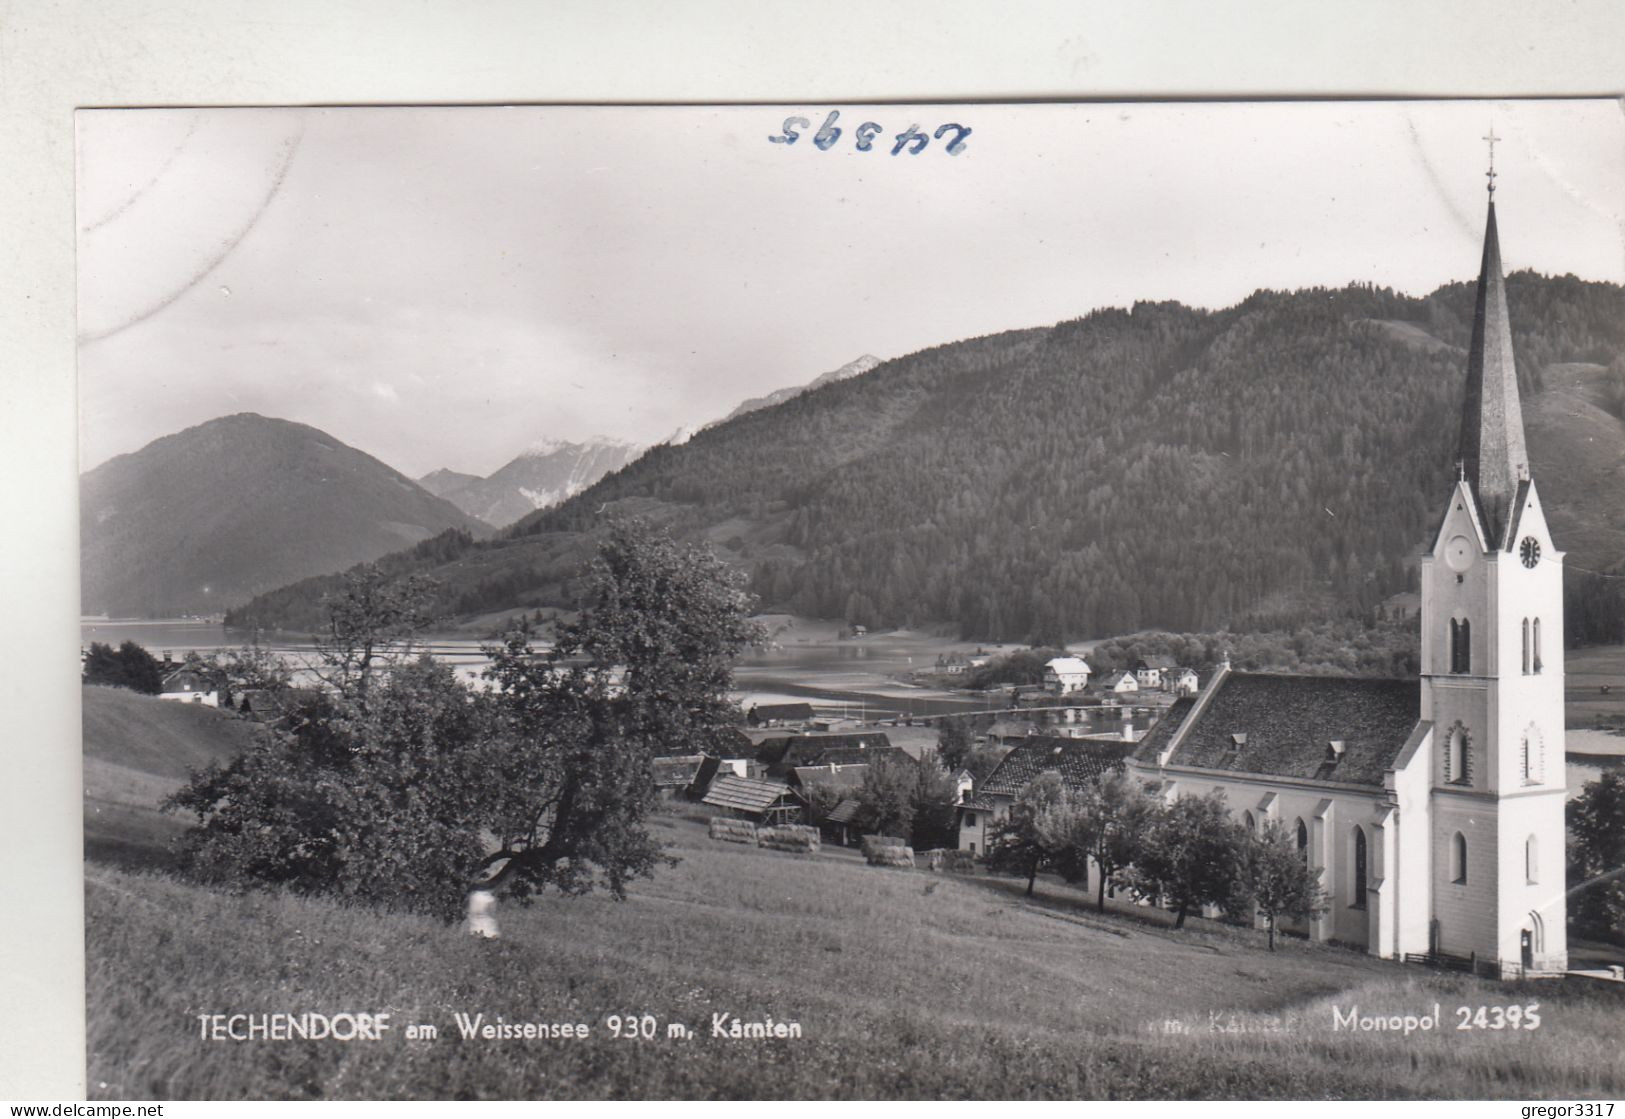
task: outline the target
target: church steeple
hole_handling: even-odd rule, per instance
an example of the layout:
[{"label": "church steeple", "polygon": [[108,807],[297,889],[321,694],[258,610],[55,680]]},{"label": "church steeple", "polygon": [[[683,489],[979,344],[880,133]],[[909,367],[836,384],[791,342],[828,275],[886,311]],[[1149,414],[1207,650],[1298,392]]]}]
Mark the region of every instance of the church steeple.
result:
[{"label": "church steeple", "polygon": [[1493,145],[1488,213],[1468,367],[1465,401],[1458,451],[1462,471],[1477,498],[1484,524],[1493,546],[1499,545],[1520,480],[1528,475],[1528,462],[1498,239],[1493,193],[1494,189]]}]

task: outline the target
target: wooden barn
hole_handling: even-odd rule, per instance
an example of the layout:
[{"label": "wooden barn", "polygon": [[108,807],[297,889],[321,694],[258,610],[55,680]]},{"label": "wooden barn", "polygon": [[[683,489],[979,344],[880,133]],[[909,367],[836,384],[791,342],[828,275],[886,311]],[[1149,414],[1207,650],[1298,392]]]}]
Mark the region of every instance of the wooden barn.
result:
[{"label": "wooden barn", "polygon": [[759,823],[771,826],[801,822],[803,814],[802,805],[789,786],[778,782],[755,780],[724,773],[715,778],[702,799],[702,803]]}]

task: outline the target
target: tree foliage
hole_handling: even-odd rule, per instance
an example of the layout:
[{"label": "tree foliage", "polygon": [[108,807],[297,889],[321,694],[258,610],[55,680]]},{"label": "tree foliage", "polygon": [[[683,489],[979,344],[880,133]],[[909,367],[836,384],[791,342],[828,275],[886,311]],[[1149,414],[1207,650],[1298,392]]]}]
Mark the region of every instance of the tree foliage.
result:
[{"label": "tree foliage", "polygon": [[1567,802],[1567,826],[1570,839],[1568,854],[1568,874],[1573,922],[1594,935],[1625,946],[1625,778],[1618,769],[1611,769],[1585,785],[1581,794]]},{"label": "tree foliage", "polygon": [[629,522],[607,539],[589,577],[590,595],[553,647],[538,653],[522,631],[490,650],[489,689],[472,688],[432,658],[391,656],[421,629],[420,586],[363,576],[332,604],[322,664],[329,689],[297,694],[289,718],[233,762],[201,772],[169,802],[198,818],[182,842],[186,867],[207,880],[234,886],[276,884],[455,918],[473,884],[527,899],[548,885],[570,895],[602,885],[620,898],[629,879],[652,872],[664,856],[642,823],[654,800],[652,758],[719,744],[737,715],[727,697],[733,658],[755,635],[737,579],[706,553],[680,547]]},{"label": "tree foliage", "polygon": [[862,832],[909,839],[913,833],[920,765],[906,759],[883,756],[868,764],[861,784],[855,794],[860,806],[856,820]]},{"label": "tree foliage", "polygon": [[1098,869],[1097,908],[1104,912],[1106,887],[1110,881],[1129,867],[1140,850],[1157,815],[1158,805],[1143,792],[1138,781],[1121,768],[1113,770],[1080,793],[1077,815],[1069,841],[1083,856],[1093,860]]},{"label": "tree foliage", "polygon": [[1175,907],[1177,928],[1182,928],[1189,912],[1205,905],[1231,906],[1243,884],[1245,828],[1231,819],[1222,795],[1215,792],[1198,797],[1186,795],[1158,809],[1151,818],[1138,853],[1124,880],[1143,896],[1160,897]]},{"label": "tree foliage", "polygon": [[1059,830],[1053,820],[1045,818],[1067,800],[1068,792],[1058,772],[1048,771],[1035,778],[1017,795],[1005,817],[995,827],[988,841],[987,865],[991,870],[1015,874],[1027,878],[1026,895],[1033,895],[1037,875],[1056,849]]},{"label": "tree foliage", "polygon": [[1325,912],[1329,900],[1320,884],[1320,869],[1309,866],[1305,852],[1298,849],[1295,835],[1277,820],[1267,820],[1261,832],[1245,832],[1241,848],[1242,868],[1241,892],[1249,905],[1266,918],[1269,950],[1274,951],[1278,921],[1282,918],[1305,920]]},{"label": "tree foliage", "polygon": [[127,688],[144,694],[155,695],[161,693],[163,685],[163,672],[160,663],[143,647],[133,641],[125,640],[116,650],[106,643],[92,642],[83,658],[82,677],[83,683]]}]

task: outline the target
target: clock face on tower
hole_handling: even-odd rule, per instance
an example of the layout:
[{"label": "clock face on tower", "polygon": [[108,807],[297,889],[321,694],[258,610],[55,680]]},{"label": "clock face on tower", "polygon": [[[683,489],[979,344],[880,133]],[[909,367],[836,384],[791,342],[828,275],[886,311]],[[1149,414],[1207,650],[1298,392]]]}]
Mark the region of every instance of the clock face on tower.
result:
[{"label": "clock face on tower", "polygon": [[1520,555],[1521,561],[1526,568],[1534,568],[1539,561],[1541,552],[1540,544],[1534,537],[1530,536],[1522,540],[1520,546]]},{"label": "clock face on tower", "polygon": [[1473,543],[1465,536],[1458,535],[1451,538],[1446,544],[1444,554],[1445,561],[1451,570],[1458,573],[1464,572],[1472,563],[1475,550]]}]

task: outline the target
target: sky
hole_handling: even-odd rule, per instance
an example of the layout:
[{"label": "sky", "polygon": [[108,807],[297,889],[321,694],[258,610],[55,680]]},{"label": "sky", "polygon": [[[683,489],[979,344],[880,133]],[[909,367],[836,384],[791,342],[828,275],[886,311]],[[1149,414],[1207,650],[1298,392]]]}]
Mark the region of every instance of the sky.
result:
[{"label": "sky", "polygon": [[[219,415],[250,411],[313,425],[414,477],[442,467],[488,475],[533,442],[606,436],[646,444],[724,416],[744,399],[811,379],[867,353],[887,359],[957,339],[1075,318],[1099,307],[1168,299],[1217,309],[1259,290],[1367,281],[1417,295],[1477,273],[1484,218],[1488,130],[1494,128],[1497,209],[1505,267],[1625,283],[1625,118],[1617,101],[1455,102],[685,107],[538,107],[84,110],[77,113],[80,454],[82,470]],[[890,155],[894,137],[912,124],[930,134],[949,121],[971,128],[958,155],[947,153],[948,133],[916,154]],[[794,144],[769,142],[788,115],[811,121]],[[835,107],[840,139],[823,151],[811,135]],[[856,150],[853,130],[866,119],[883,126],[868,152]]]}]

